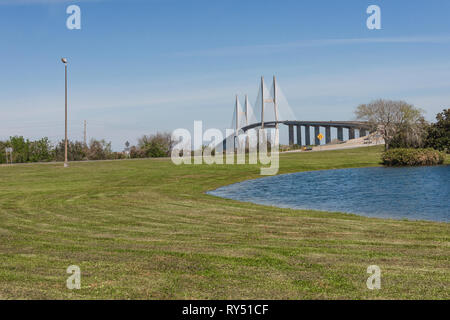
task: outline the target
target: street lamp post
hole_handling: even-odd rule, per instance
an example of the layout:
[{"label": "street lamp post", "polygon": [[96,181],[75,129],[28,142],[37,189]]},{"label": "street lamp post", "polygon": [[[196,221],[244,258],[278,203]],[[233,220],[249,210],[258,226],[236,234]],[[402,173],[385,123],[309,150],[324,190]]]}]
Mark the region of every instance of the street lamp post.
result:
[{"label": "street lamp post", "polygon": [[68,62],[66,58],[62,58],[61,61],[64,63],[65,67],[65,156],[64,167],[68,167],[68,144],[67,125],[67,104],[68,106],[67,99],[68,96],[67,91],[67,64]]}]

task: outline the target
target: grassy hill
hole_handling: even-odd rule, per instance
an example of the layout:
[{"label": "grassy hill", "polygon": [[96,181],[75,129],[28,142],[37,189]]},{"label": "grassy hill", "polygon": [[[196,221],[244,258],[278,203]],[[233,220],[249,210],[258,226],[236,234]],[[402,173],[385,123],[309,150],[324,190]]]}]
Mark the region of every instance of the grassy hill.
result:
[{"label": "grassy hill", "polygon": [[[0,299],[18,298],[35,299],[87,299],[106,298],[135,299],[331,299],[450,298],[450,225],[446,223],[389,220],[368,218],[348,214],[274,208],[222,199],[207,195],[205,191],[238,181],[259,177],[259,167],[250,165],[176,166],[168,159],[137,160],[73,163],[65,170],[61,164],[41,164],[0,167]],[[337,168],[376,166],[380,160],[381,147],[337,151],[281,154],[280,173]],[[380,266],[382,273],[382,290],[369,291],[366,286],[367,267],[373,264]],[[66,285],[66,267],[77,264],[81,269],[82,290],[67,290]]]}]

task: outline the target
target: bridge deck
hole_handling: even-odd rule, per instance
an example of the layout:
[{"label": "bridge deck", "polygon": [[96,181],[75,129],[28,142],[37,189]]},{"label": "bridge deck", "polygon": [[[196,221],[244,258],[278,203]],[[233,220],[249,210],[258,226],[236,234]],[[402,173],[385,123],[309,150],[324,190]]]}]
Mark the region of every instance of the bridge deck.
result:
[{"label": "bridge deck", "polygon": [[[264,126],[268,128],[273,128],[277,123],[286,125],[291,126],[309,126],[313,127],[317,126],[326,127],[335,127],[363,129],[369,129],[370,127],[367,122],[355,121],[295,121],[290,120],[286,121],[272,121],[264,122]],[[261,127],[262,123],[255,123],[241,128],[244,132],[250,129]]]}]

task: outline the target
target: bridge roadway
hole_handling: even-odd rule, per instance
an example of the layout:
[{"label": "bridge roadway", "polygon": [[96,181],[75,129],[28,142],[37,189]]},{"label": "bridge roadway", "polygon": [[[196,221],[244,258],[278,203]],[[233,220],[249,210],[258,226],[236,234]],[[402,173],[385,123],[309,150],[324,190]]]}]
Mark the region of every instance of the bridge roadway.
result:
[{"label": "bridge roadway", "polygon": [[[320,143],[318,136],[320,132],[320,127],[325,127],[325,143],[331,143],[331,127],[337,128],[337,136],[338,140],[343,141],[343,128],[348,129],[349,135],[349,139],[355,139],[355,130],[359,130],[360,137],[367,135],[367,131],[371,128],[367,122],[353,121],[295,121],[289,120],[287,121],[274,121],[264,122],[264,128],[274,128],[277,123],[288,126],[289,130],[289,145],[294,145],[294,127],[297,128],[296,132],[297,144],[302,146],[301,131],[301,127],[305,126],[305,145],[311,145],[310,128],[314,126],[314,135],[315,145],[319,145]],[[251,129],[261,127],[262,123],[258,122],[241,128],[245,132]]]}]

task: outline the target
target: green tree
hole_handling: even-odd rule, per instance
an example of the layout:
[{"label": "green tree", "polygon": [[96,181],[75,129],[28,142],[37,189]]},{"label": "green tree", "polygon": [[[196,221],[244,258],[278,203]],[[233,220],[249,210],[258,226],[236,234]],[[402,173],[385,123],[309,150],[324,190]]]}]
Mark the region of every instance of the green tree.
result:
[{"label": "green tree", "polygon": [[30,142],[29,145],[29,161],[32,162],[42,162],[49,161],[53,160],[52,147],[50,142],[48,138],[46,137],[39,140]]},{"label": "green tree", "polygon": [[35,141],[31,141],[20,136],[13,136],[9,140],[0,142],[0,163],[6,162],[5,152],[5,148],[10,147],[13,149],[13,162],[18,163],[46,161],[50,161],[53,159],[53,155],[51,143],[47,137]]},{"label": "green tree", "polygon": [[29,147],[30,143],[29,140],[25,140],[23,136],[13,136],[15,137],[10,137],[9,144],[9,146],[13,148],[13,162],[16,163],[24,163],[29,161]]},{"label": "green tree", "polygon": [[10,147],[9,142],[7,141],[0,141],[0,164],[5,163],[6,163],[6,148]]},{"label": "green tree", "polygon": [[437,114],[436,118],[437,122],[430,125],[427,131],[427,136],[425,142],[426,147],[432,148],[450,153],[450,109],[444,109],[443,112]]}]

